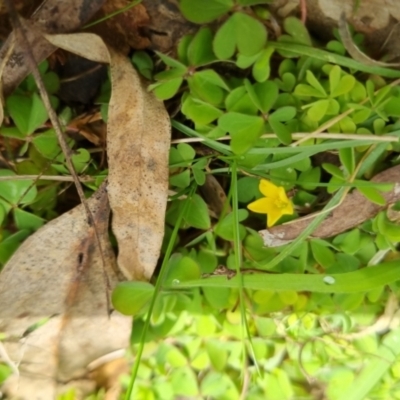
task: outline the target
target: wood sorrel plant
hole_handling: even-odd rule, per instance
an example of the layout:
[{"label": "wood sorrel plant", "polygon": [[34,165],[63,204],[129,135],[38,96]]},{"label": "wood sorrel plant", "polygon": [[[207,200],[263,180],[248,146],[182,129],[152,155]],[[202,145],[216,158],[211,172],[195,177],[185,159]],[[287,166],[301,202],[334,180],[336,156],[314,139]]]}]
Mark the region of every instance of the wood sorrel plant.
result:
[{"label": "wood sorrel plant", "polygon": [[[327,384],[328,398],[363,398],[388,370],[378,366],[372,383],[368,378],[369,369],[359,380],[343,359],[332,355],[340,346],[328,332],[338,331],[345,334],[362,321],[360,315],[381,309],[388,296],[385,284],[398,293],[398,264],[381,262],[384,256],[396,257],[400,229],[385,212],[332,238],[308,238],[329,211],[339,206],[351,188],[355,187],[370,201],[383,207],[385,202],[382,192],[393,190],[393,183],[370,183],[371,176],[397,162],[400,107],[400,92],[392,79],[400,78],[400,71],[365,65],[345,56],[346,50],[338,36],[322,49],[316,48],[304,25],[292,16],[283,21],[284,34],[271,41],[266,28],[269,15],[262,0],[210,0],[199,3],[181,0],[181,11],[188,20],[203,25],[196,34],[184,37],[177,46],[176,57],[157,54],[167,68],[152,75],[155,81],[151,87],[160,99],[169,101],[174,109],[181,108],[173,121],[176,131],[190,138],[175,138],[170,155],[171,188],[174,192],[167,215],[165,275],[159,286],[161,290],[157,305],[151,311],[143,305],[133,313],[147,315],[146,324],[140,326],[157,337],[176,330],[172,323],[160,309],[179,313],[186,308],[203,316],[196,322],[210,328],[207,332],[186,327],[180,329],[208,341],[214,335],[231,335],[230,345],[247,334],[252,359],[265,366],[282,343],[289,356],[255,385],[248,398],[273,395],[264,387],[283,388],[279,398],[310,398],[304,386],[294,384],[289,377],[304,376],[298,369],[303,356],[316,363],[313,376]],[[291,244],[274,248],[265,246],[256,230],[265,228],[265,217],[247,212],[247,205],[261,201],[259,185],[263,178],[285,190],[294,204],[294,214],[282,216],[278,223],[293,220],[316,211],[322,212]],[[214,198],[226,189],[226,197],[217,214],[207,195],[209,175],[217,176],[220,183]],[[329,358],[332,370],[340,368],[344,375],[337,372],[337,380],[354,382],[338,389],[323,376],[323,364]],[[242,366],[236,357],[236,364],[227,362],[207,368],[207,377],[213,376],[213,367],[225,371],[234,368],[255,372],[256,367]],[[139,288],[134,284],[116,292],[116,298],[124,305],[131,289],[140,297]],[[274,348],[271,355],[261,354],[257,339]],[[206,381],[199,383],[201,393],[215,393]],[[208,353],[210,360],[224,356],[213,348]],[[193,395],[197,382],[194,378],[192,389],[187,388],[186,395]],[[220,23],[217,28],[203,26],[218,19]],[[229,390],[240,385],[238,377],[235,384],[227,383]],[[295,348],[299,343],[305,351],[300,354]],[[212,322],[203,318],[211,310]],[[361,35],[354,35],[355,42],[359,43]],[[149,287],[140,289],[148,296]],[[190,141],[201,141],[200,147]],[[227,398],[235,398],[234,390]],[[179,231],[175,225],[179,216]],[[378,263],[378,268],[367,268]]]}]

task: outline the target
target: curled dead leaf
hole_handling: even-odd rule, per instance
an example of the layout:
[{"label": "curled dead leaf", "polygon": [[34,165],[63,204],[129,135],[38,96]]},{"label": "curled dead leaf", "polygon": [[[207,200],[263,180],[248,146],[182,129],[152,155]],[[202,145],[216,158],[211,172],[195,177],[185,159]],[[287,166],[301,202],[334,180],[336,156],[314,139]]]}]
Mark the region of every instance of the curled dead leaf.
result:
[{"label": "curled dead leaf", "polygon": [[164,221],[168,192],[168,159],[171,129],[168,115],[163,104],[147,91],[139,76],[127,58],[107,48],[99,36],[91,34],[73,34],[69,35],[45,35],[52,44],[97,62],[110,62],[112,91],[109,109],[107,135],[107,150],[109,167],[108,192],[112,214],[112,228],[119,245],[118,264],[120,269],[128,279],[139,280],[149,280],[155,268],[159,255],[164,232]]}]

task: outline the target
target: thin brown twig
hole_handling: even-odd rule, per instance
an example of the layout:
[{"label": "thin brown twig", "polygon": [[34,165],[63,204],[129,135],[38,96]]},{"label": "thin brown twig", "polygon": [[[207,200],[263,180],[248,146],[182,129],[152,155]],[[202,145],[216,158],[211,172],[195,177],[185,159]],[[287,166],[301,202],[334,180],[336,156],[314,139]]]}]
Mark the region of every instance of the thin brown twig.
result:
[{"label": "thin brown twig", "polygon": [[306,0],[299,0],[300,2],[300,7],[301,21],[304,25],[306,23],[307,17],[307,7]]}]

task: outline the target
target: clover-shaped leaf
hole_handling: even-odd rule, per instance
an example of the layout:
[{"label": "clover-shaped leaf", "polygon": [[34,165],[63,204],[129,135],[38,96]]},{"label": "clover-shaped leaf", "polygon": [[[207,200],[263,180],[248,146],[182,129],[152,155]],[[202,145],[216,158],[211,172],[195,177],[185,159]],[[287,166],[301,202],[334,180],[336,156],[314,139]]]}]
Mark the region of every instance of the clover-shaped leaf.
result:
[{"label": "clover-shaped leaf", "polygon": [[212,45],[212,40],[213,36],[211,30],[207,27],[202,27],[196,34],[193,38],[188,46],[187,51],[187,58],[189,65],[194,66],[200,66],[205,65],[215,60],[215,56],[213,52]]},{"label": "clover-shaped leaf", "polygon": [[31,95],[13,94],[7,98],[6,103],[8,111],[19,131],[26,136],[32,133],[46,122],[48,115],[44,105],[38,94],[34,93]]},{"label": "clover-shaped leaf", "polygon": [[268,113],[276,101],[278,96],[279,91],[277,84],[273,81],[268,81],[260,83],[257,83],[253,85],[246,79],[245,82],[245,87],[251,99],[258,109],[258,110],[264,114]]},{"label": "clover-shaped leaf", "polygon": [[252,68],[252,74],[254,78],[257,82],[264,82],[269,78],[270,74],[270,59],[275,50],[272,46],[268,46],[260,52],[255,63]]},{"label": "clover-shaped leaf", "polygon": [[336,65],[331,70],[329,74],[330,92],[330,97],[337,97],[344,94],[350,92],[353,88],[356,82],[355,78],[351,75],[346,74],[342,76],[342,71],[340,67]]},{"label": "clover-shaped leaf", "polygon": [[187,78],[191,93],[196,96],[200,99],[209,103],[217,107],[223,101],[227,91],[231,91],[229,87],[219,74],[212,70],[204,70],[194,73],[191,77]]},{"label": "clover-shaped leaf", "polygon": [[147,282],[136,281],[132,282],[121,282],[114,290],[112,294],[112,303],[115,309],[125,315],[135,315],[139,313],[149,304],[154,292],[154,286]]},{"label": "clover-shaped leaf", "polygon": [[299,19],[295,17],[289,17],[284,20],[283,26],[286,32],[291,35],[295,42],[309,46],[313,46],[312,45],[311,39],[307,29],[303,23]]},{"label": "clover-shaped leaf", "polygon": [[282,143],[287,145],[292,142],[291,131],[287,126],[282,123],[289,121],[295,117],[296,113],[296,109],[290,106],[286,106],[278,109],[272,113],[269,117],[268,121],[271,127],[276,134],[278,138]]},{"label": "clover-shaped leaf", "polygon": [[[2,198],[12,205],[17,206],[20,204],[27,204],[32,203],[35,199],[37,195],[37,190],[32,180],[6,180],[4,181],[0,181],[0,198]],[[0,169],[0,176],[12,176],[16,174],[9,170],[4,169]]]},{"label": "clover-shaped leaf", "polygon": [[222,60],[231,58],[234,54],[236,49],[242,54],[246,56],[251,56],[259,53],[266,43],[267,37],[267,32],[265,26],[260,22],[246,14],[240,12],[236,12],[220,27],[215,36],[213,43],[214,52],[218,58]]},{"label": "clover-shaped leaf", "polygon": [[259,138],[263,131],[264,125],[264,120],[260,117],[247,115],[234,112],[228,112],[219,118],[218,123],[219,127],[229,133],[232,139],[231,144],[232,151],[237,154],[241,154],[246,152],[254,145],[255,141]]},{"label": "clover-shaped leaf", "polygon": [[180,9],[185,18],[192,22],[200,24],[206,23],[210,22],[227,13],[232,8],[234,4],[233,0],[203,0],[199,2],[191,0],[180,0]]},{"label": "clover-shaped leaf", "polygon": [[199,125],[207,125],[222,115],[223,113],[221,110],[208,103],[192,97],[193,96],[187,95],[182,104],[182,108],[181,110],[183,114],[194,122]]}]

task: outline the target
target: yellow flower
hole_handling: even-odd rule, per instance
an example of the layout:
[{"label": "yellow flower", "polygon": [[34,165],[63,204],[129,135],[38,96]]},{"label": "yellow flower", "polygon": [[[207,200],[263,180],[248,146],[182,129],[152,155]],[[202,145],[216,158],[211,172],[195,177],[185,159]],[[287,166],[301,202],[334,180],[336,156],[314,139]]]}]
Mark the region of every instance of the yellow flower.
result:
[{"label": "yellow flower", "polygon": [[267,214],[268,218],[267,226],[271,227],[284,215],[288,215],[293,214],[293,206],[290,200],[289,200],[283,187],[278,187],[271,182],[264,179],[261,179],[259,186],[259,190],[265,197],[257,200],[251,203],[247,206],[249,210],[258,213]]}]

